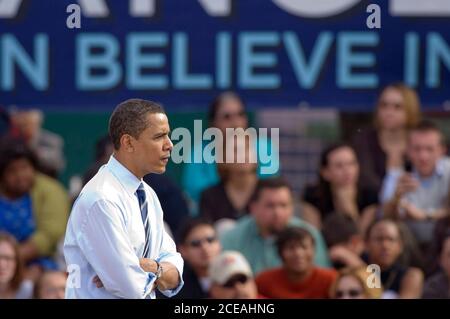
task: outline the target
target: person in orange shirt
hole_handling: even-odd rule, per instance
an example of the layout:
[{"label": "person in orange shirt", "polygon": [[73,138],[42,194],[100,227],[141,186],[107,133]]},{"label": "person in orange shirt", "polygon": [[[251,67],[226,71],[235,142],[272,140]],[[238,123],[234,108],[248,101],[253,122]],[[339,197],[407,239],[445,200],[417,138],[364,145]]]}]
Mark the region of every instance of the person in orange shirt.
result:
[{"label": "person in orange shirt", "polygon": [[306,299],[319,298],[328,298],[330,289],[336,278],[337,274],[335,270],[316,267],[314,263],[315,242],[313,237],[307,230],[297,227],[289,227],[278,235],[277,242],[278,252],[283,263],[281,267],[268,270],[259,274],[256,279],[257,288],[260,293],[269,298],[280,298],[289,299],[302,298]]}]

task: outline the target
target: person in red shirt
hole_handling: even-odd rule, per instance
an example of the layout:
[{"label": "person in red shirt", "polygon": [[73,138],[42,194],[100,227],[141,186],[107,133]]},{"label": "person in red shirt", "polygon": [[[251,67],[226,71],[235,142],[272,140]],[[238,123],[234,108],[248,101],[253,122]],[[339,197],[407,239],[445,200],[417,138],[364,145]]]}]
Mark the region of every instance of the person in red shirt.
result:
[{"label": "person in red shirt", "polygon": [[336,278],[337,274],[335,270],[316,267],[313,262],[314,260],[315,244],[314,239],[308,231],[302,228],[296,227],[289,227],[278,235],[277,244],[278,252],[283,263],[281,267],[268,270],[259,274],[256,279],[257,288],[260,293],[269,298],[281,298],[288,299],[303,298],[307,299],[316,298],[328,298],[330,289]]}]

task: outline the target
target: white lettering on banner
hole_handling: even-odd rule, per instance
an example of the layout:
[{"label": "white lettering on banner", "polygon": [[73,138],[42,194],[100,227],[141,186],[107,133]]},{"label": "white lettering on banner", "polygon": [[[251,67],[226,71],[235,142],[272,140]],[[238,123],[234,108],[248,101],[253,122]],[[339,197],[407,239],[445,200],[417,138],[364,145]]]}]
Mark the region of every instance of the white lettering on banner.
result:
[{"label": "white lettering on banner", "polygon": [[391,0],[389,8],[390,14],[393,16],[405,16],[426,17],[430,16],[433,17],[446,16],[450,16],[450,1],[448,0]]},{"label": "white lettering on banner", "polygon": [[82,12],[86,17],[101,18],[108,17],[109,15],[109,9],[107,5],[104,0],[78,0],[79,3],[82,8]]},{"label": "white lettering on banner", "polygon": [[313,18],[322,18],[327,17],[334,16],[346,11],[361,1],[362,0],[271,0],[279,7],[292,15],[296,15],[300,17]]},{"label": "white lettering on banner", "polygon": [[155,9],[155,0],[130,0],[130,15],[134,17],[150,17],[154,15],[156,10]]},{"label": "white lettering on banner", "polygon": [[0,18],[13,18],[17,16],[22,0],[0,0]]},{"label": "white lettering on banner", "polygon": [[[332,17],[348,11],[356,5],[362,0],[270,0],[282,10],[299,17],[310,18],[323,18]],[[426,17],[435,16],[439,17],[446,16],[450,16],[450,1],[446,0],[389,0],[389,13],[393,16],[403,16]],[[106,0],[78,0],[84,15],[91,18],[106,18],[111,14]],[[231,12],[233,0],[196,0],[209,16],[218,17],[229,16]],[[156,12],[155,8],[156,4],[156,0],[129,0],[129,14],[133,17],[150,17],[154,16]],[[0,18],[17,18],[23,0],[0,0]]]}]

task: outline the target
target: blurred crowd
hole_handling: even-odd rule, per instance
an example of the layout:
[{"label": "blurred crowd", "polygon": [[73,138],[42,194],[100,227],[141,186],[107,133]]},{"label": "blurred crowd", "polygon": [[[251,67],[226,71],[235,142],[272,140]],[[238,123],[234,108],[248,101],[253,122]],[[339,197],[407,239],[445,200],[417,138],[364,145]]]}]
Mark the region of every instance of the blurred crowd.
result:
[{"label": "blurred crowd", "polygon": [[[157,193],[164,211],[167,232],[174,238],[185,262],[183,288],[175,298],[332,298],[341,299],[450,298],[450,160],[447,156],[447,140],[440,127],[423,116],[417,92],[402,84],[391,84],[383,89],[375,102],[372,124],[355,132],[350,140],[328,145],[323,151],[317,167],[317,183],[306,186],[301,193],[295,193],[283,175],[283,166],[276,175],[264,175],[260,170],[260,165],[249,160],[250,154],[243,163],[200,163],[184,164],[180,187],[167,175],[148,174],[144,179]],[[44,115],[38,110],[0,110],[0,298],[63,298],[66,281],[66,266],[62,250],[65,228],[75,196],[70,196],[58,179],[65,168],[64,143],[61,137],[43,129]],[[228,128],[249,128],[249,119],[243,101],[235,93],[227,92],[216,97],[208,108],[208,125],[224,132]],[[108,160],[114,149],[105,131],[105,137],[97,142],[94,161],[84,174],[82,183],[87,183]],[[248,143],[245,150],[248,155],[255,149]],[[256,143],[271,143],[270,139]]]}]

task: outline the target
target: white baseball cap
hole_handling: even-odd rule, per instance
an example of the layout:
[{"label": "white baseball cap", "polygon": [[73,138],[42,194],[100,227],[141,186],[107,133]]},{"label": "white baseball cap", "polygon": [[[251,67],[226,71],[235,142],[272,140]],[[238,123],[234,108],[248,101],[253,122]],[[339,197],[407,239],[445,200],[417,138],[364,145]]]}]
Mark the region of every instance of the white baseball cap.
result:
[{"label": "white baseball cap", "polygon": [[223,252],[213,260],[209,268],[209,275],[211,280],[221,285],[225,284],[232,276],[240,274],[246,275],[247,277],[252,278],[253,274],[250,266],[246,259],[240,252],[234,251],[226,251]]}]

